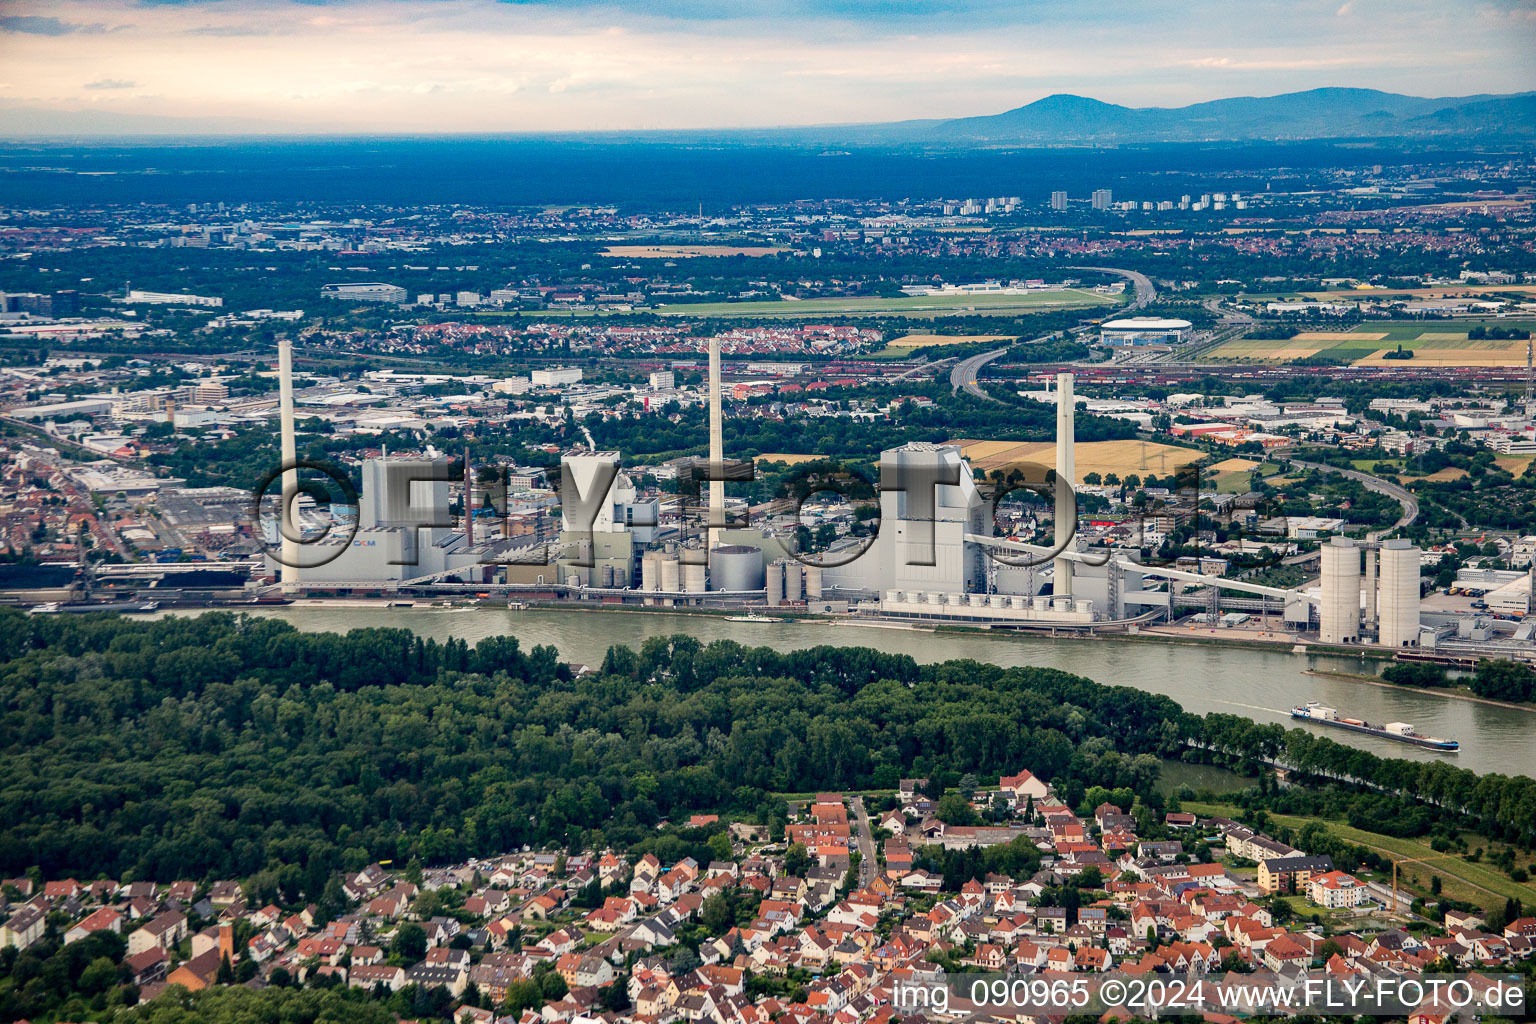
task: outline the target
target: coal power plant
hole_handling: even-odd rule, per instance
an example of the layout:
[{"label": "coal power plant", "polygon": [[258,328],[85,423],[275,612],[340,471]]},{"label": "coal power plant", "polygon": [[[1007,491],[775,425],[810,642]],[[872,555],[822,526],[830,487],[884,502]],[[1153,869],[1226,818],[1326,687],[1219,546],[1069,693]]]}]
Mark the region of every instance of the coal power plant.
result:
[{"label": "coal power plant", "polygon": [[[688,608],[788,609],[904,622],[1072,632],[1128,630],[1180,617],[1193,601],[1212,618],[1256,607],[1286,629],[1328,645],[1371,644],[1403,651],[1435,645],[1437,626],[1420,623],[1420,551],[1406,540],[1329,538],[1320,549],[1320,579],[1309,589],[1276,587],[1202,572],[1203,565],[1146,565],[1137,550],[1093,543],[1078,533],[1075,480],[1076,410],[1073,374],[1060,372],[1054,380],[1056,427],[1053,467],[1028,487],[1042,496],[1048,544],[998,535],[993,497],[958,445],[910,441],[879,454],[878,524],[872,529],[846,531],[815,554],[796,550],[806,533],[791,517],[738,527],[727,519],[727,483],[711,477],[700,513],[708,529],[687,530],[661,495],[641,494],[620,453],[579,446],[561,454],[559,492],[543,492],[559,509],[559,531],[512,530],[510,503],[457,461],[440,452],[406,458],[383,453],[362,463],[360,499],[355,510],[318,507],[289,472],[281,485],[299,525],[288,532],[269,522],[268,571],[283,593],[380,594],[493,590],[498,597]],[[719,340],[709,350],[708,462],[694,468],[725,465]],[[295,451],[291,351],[285,342],[279,350],[280,418],[285,459]]]}]

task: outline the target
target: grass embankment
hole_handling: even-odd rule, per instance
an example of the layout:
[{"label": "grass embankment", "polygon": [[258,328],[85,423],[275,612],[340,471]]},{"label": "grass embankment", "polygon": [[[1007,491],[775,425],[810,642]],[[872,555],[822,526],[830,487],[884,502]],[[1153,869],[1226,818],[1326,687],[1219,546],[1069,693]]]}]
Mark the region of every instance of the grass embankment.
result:
[{"label": "grass embankment", "polygon": [[[1461,855],[1436,852],[1427,841],[1391,836],[1359,829],[1339,821],[1317,819],[1332,835],[1403,862],[1399,870],[1399,888],[1431,899],[1430,875],[1439,875],[1442,880],[1442,894],[1448,898],[1465,901],[1488,909],[1502,905],[1506,898],[1519,898],[1527,907],[1536,906],[1536,885],[1516,883],[1491,863],[1466,861]],[[1183,809],[1205,816],[1235,817],[1241,809],[1231,804],[1184,801]],[[1484,848],[1485,857],[1501,844],[1474,833],[1460,834],[1469,849]],[[1273,824],[1298,830],[1314,819],[1298,816],[1269,813],[1269,819]],[[1529,870],[1531,858],[1516,848],[1516,861]]]}]

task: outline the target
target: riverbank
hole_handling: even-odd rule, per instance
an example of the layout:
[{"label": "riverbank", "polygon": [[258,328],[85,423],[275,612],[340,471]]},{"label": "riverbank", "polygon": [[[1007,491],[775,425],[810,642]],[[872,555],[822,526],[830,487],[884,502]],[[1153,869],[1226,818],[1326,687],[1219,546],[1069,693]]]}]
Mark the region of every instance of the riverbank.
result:
[{"label": "riverbank", "polygon": [[[1262,723],[1305,729],[1386,757],[1429,761],[1450,757],[1473,771],[1528,775],[1536,761],[1536,733],[1527,714],[1467,701],[1448,701],[1397,687],[1362,686],[1347,676],[1308,676],[1308,669],[1348,674],[1360,671],[1361,659],[1309,652],[1300,655],[1283,646],[1251,647],[1140,634],[1113,638],[1155,641],[1148,643],[1109,642],[1110,638],[1056,637],[1007,631],[932,631],[868,623],[854,628],[823,618],[803,618],[791,623],[727,622],[722,614],[685,614],[673,609],[625,609],[629,614],[593,615],[595,608],[516,609],[486,604],[437,607],[246,606],[248,614],[281,619],[305,631],[343,632],[360,627],[398,626],[442,642],[452,638],[473,644],[487,637],[514,636],[527,648],[541,644],[555,646],[563,661],[599,665],[612,644],[638,648],[650,637],[684,634],[707,644],[721,639],[785,652],[821,646],[870,647],[929,663],[966,658],[1005,667],[1044,667],[1082,675],[1103,684],[1132,687],[1170,697],[1191,713],[1231,713]],[[1464,745],[1459,756],[1292,720],[1289,709],[1313,699],[1352,710],[1370,721],[1412,721],[1428,734],[1456,736]],[[152,616],[199,614],[197,609],[163,609]]]},{"label": "riverbank", "polygon": [[1436,687],[1414,687],[1388,681],[1378,677],[1362,674],[1308,669],[1305,674],[1352,680],[1362,683],[1420,694],[1430,695],[1482,704],[1506,709],[1536,713],[1536,704],[1522,704],[1495,700],[1478,696],[1463,687],[1453,689]]}]

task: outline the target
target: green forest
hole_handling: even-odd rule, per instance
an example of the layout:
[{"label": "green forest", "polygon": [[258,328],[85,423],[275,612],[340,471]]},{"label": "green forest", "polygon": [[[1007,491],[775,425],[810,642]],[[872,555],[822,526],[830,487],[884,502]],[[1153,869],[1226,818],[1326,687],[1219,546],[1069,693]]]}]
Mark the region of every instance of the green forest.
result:
[{"label": "green forest", "polygon": [[1093,786],[1150,792],[1164,757],[1206,761],[1252,770],[1259,761],[1280,761],[1329,788],[1337,807],[1386,832],[1423,827],[1454,812],[1486,834],[1528,844],[1536,830],[1536,781],[1473,773],[1448,764],[1387,759],[1322,737],[1226,715],[1189,716],[1168,698],[1055,671],[957,661],[927,666],[869,649],[823,647],[786,653],[681,637],[649,639],[640,650],[613,647],[599,670],[575,678],[549,646],[525,651],[511,637],[439,644],[398,628],[305,634],[282,622],[219,613],[146,622],[103,615],[32,617],[0,611],[0,873],[152,880],[235,878],[284,905],[320,900],[333,873],[380,859],[434,863],[531,844],[632,847],[656,839],[656,823],[705,808],[775,824],[786,813],[778,793],[845,788],[893,788],[901,776],[971,773],[983,778],[1027,766],[1072,797]]}]

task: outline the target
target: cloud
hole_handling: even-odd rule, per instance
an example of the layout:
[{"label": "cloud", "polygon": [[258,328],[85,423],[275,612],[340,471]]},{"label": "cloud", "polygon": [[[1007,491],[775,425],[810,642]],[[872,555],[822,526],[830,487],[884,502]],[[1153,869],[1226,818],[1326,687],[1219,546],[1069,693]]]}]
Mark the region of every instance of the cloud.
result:
[{"label": "cloud", "polygon": [[83,24],[67,22],[55,17],[30,15],[0,16],[0,31],[14,33],[48,36],[60,36],[77,33],[90,34],[98,34],[107,31],[106,26],[99,24]]},{"label": "cloud", "polygon": [[1073,0],[538,0],[72,0],[0,0],[0,31],[32,33],[0,37],[6,77],[40,107],[69,107],[88,99],[126,115],[255,119],[301,131],[502,131],[710,127],[897,120],[912,117],[955,117],[1015,108],[1050,92],[1071,92],[1133,106],[1175,106],[1232,95],[1266,95],[1331,84],[1437,95],[1530,90],[1536,47],[1536,0],[1401,0],[1401,14],[1365,36],[1347,30],[1376,0],[1259,0],[1237,8],[1222,0],[1172,0],[1154,5],[1107,0],[1089,15]]}]

